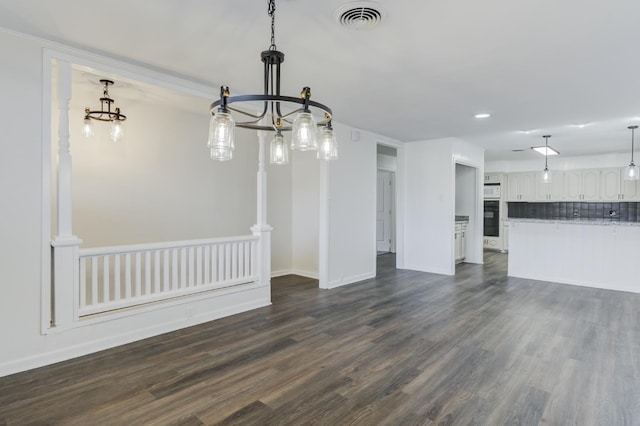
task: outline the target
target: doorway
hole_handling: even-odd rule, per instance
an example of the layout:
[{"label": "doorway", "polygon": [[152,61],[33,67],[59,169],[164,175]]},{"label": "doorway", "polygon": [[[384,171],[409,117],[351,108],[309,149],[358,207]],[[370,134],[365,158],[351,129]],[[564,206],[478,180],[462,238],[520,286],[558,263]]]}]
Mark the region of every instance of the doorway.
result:
[{"label": "doorway", "polygon": [[396,148],[379,144],[377,146],[377,174],[376,197],[376,250],[378,255],[389,253],[395,253],[396,249],[396,226],[395,222],[396,216],[396,181],[397,159],[397,152]]}]

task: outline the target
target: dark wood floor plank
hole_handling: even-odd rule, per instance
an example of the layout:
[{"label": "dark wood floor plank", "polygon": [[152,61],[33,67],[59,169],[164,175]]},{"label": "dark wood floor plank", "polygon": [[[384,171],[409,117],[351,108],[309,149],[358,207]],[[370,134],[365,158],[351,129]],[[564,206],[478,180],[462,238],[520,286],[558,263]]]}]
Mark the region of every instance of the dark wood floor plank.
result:
[{"label": "dark wood floor plank", "polygon": [[293,276],[278,277],[272,281],[273,305],[21,374],[0,378],[0,425],[45,424],[82,425],[90,424],[227,425],[300,425],[484,425],[519,424],[640,425],[640,295],[506,277],[506,254],[485,253],[485,265],[458,264],[455,277],[394,269],[394,255],[378,256],[378,277],[329,291],[319,289],[316,280]]}]

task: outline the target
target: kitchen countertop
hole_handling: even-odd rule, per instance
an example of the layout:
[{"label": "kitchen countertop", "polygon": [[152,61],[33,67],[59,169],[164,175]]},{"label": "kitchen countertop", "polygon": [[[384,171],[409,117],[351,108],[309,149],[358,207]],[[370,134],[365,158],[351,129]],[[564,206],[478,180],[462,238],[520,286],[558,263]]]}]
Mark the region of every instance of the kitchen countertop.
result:
[{"label": "kitchen countertop", "polygon": [[469,221],[469,216],[456,215],[455,218],[455,222],[458,223],[468,223]]},{"label": "kitchen countertop", "polygon": [[546,219],[513,218],[508,218],[504,220],[508,223],[536,223],[559,224],[593,225],[610,226],[640,226],[640,222],[633,222],[614,220],[600,220],[576,219],[568,220]]}]

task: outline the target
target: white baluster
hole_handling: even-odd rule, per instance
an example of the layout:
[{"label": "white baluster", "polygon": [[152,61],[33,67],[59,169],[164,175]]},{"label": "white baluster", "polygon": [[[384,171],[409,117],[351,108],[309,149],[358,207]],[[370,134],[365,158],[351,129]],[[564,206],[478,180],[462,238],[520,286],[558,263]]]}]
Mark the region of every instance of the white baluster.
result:
[{"label": "white baluster", "polygon": [[195,284],[195,251],[194,247],[189,247],[187,252],[188,258],[188,263],[189,267],[188,276],[187,286],[192,288]]},{"label": "white baluster", "polygon": [[110,300],[110,289],[111,285],[110,280],[110,270],[109,272],[110,264],[110,255],[104,255],[103,258],[103,303],[108,303]]},{"label": "white baluster", "polygon": [[142,293],[141,292],[142,285],[141,280],[141,254],[142,253],[139,252],[135,253],[135,297],[140,297]]},{"label": "white baluster", "polygon": [[114,257],[114,300],[121,300],[121,273],[122,273],[120,265],[120,255],[116,254]]},{"label": "white baluster", "polygon": [[154,294],[159,294],[160,292],[160,250],[155,250],[154,253]]},{"label": "white baluster", "polygon": [[171,290],[177,290],[179,286],[178,277],[178,251],[179,250],[176,249],[172,250],[172,277]]},{"label": "white baluster", "polygon": [[210,273],[211,271],[210,267],[211,261],[211,254],[210,256],[211,246],[207,244],[204,248],[203,258],[204,268],[204,275],[202,284],[207,285],[208,285],[212,282]]},{"label": "white baluster", "polygon": [[145,255],[144,271],[145,277],[145,295],[148,296],[151,294],[151,273],[152,269],[151,264],[151,252],[146,250]]},{"label": "white baluster", "polygon": [[92,306],[98,305],[98,260],[97,256],[91,256],[91,281],[92,295],[91,293]]},{"label": "white baluster", "polygon": [[131,279],[131,255],[132,254],[129,253],[125,254],[125,298],[126,300],[130,300],[132,296]]},{"label": "white baluster", "polygon": [[87,274],[86,267],[86,258],[80,258],[80,270],[79,274],[80,282],[80,287],[79,300],[80,308],[86,307],[87,297],[87,287],[86,272]]}]

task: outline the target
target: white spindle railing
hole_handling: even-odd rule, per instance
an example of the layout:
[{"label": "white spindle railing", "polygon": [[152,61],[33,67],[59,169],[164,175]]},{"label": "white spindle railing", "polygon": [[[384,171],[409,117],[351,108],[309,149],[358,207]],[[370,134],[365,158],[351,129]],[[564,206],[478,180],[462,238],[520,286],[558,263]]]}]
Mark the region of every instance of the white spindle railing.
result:
[{"label": "white spindle railing", "polygon": [[97,248],[80,250],[79,309],[80,317],[187,295],[230,286],[258,281],[259,277],[257,250],[259,237],[255,236],[236,237]]}]

